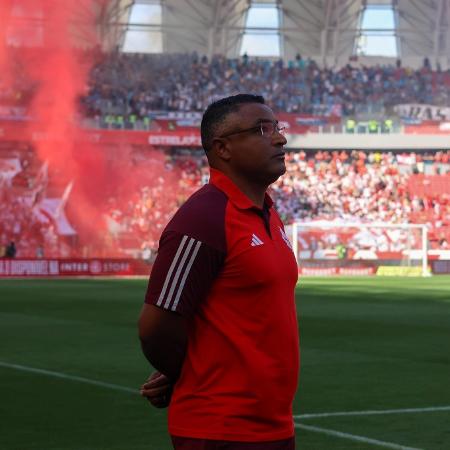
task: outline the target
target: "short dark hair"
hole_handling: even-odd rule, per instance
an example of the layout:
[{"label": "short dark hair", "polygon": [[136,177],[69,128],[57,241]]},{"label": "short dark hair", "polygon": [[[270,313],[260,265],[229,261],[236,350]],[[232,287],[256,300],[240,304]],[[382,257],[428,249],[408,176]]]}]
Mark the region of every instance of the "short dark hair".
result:
[{"label": "short dark hair", "polygon": [[207,153],[211,148],[213,139],[216,137],[217,128],[225,119],[229,114],[238,111],[242,104],[254,103],[265,104],[265,101],[263,97],[259,95],[247,94],[240,94],[227,97],[214,102],[208,106],[203,115],[201,123],[201,139],[203,148]]}]

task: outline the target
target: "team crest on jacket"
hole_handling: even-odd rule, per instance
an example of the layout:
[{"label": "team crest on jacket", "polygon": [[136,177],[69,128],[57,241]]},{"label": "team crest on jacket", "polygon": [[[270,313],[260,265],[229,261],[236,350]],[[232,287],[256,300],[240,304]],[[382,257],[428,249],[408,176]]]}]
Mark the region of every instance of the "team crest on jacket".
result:
[{"label": "team crest on jacket", "polygon": [[282,238],[288,247],[293,251],[293,249],[291,243],[284,230],[280,227],[279,226],[280,233],[282,237]]}]

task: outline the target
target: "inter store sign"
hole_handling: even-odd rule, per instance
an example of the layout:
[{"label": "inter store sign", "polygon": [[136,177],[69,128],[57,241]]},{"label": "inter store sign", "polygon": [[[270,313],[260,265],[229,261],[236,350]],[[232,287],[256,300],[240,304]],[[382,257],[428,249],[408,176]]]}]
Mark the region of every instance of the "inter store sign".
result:
[{"label": "inter store sign", "polygon": [[74,276],[91,277],[98,276],[116,276],[149,275],[151,266],[142,260],[130,259],[83,259],[0,259],[0,278],[21,277],[69,277]]}]

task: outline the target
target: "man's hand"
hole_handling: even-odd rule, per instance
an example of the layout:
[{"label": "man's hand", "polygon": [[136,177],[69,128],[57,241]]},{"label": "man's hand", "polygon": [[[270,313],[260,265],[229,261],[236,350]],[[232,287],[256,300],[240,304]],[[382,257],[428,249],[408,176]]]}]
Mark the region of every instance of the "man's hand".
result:
[{"label": "man's hand", "polygon": [[141,387],[140,392],[143,397],[146,397],[149,402],[154,406],[158,408],[164,408],[168,406],[170,402],[172,393],[173,387],[169,380],[166,376],[161,373],[157,371],[152,374],[148,379]]}]

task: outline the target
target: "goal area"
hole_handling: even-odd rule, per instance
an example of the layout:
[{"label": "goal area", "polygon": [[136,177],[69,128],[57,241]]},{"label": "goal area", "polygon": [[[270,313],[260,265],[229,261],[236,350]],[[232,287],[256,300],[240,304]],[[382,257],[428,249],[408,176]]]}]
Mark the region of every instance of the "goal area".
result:
[{"label": "goal area", "polygon": [[297,260],[300,274],[307,275],[354,275],[429,276],[427,248],[428,237],[427,226],[422,224],[362,223],[340,223],[324,221],[313,221],[292,223],[292,240],[293,250]]}]

